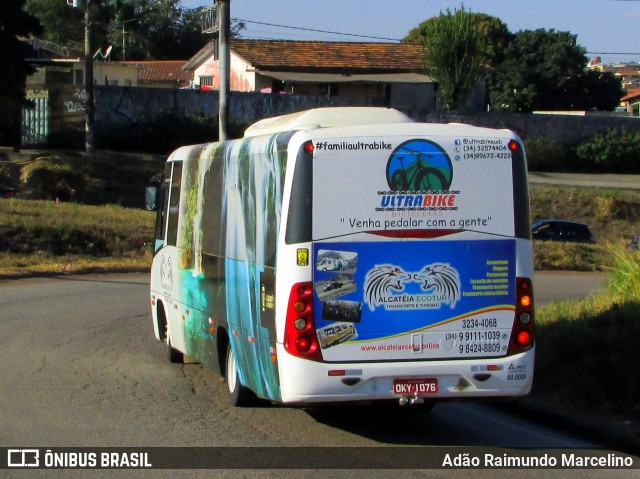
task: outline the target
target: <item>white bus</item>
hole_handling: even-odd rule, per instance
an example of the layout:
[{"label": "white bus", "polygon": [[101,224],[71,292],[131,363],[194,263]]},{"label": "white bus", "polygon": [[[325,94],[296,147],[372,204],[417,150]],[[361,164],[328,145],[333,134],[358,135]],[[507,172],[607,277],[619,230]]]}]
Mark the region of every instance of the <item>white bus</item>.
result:
[{"label": "white bus", "polygon": [[[168,159],[161,186],[148,188],[149,203],[158,205],[154,260],[151,272],[151,304],[155,336],[168,344],[170,359],[178,362],[186,354],[225,377],[232,405],[246,405],[257,397],[278,403],[297,404],[390,400],[412,404],[448,399],[527,395],[531,387],[534,363],[533,262],[526,163],[522,143],[514,132],[454,124],[420,124],[392,108],[321,108],[260,121],[248,128],[242,139],[179,148]],[[344,258],[344,268],[323,268],[321,258]]]}]

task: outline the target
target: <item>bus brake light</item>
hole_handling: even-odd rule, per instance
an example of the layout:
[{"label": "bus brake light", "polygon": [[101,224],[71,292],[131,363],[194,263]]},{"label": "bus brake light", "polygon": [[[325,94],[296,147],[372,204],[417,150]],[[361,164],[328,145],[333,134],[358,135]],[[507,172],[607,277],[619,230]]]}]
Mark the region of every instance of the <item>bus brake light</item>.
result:
[{"label": "bus brake light", "polygon": [[292,287],[289,299],[285,324],[284,345],[286,351],[295,356],[316,361],[322,361],[322,355],[313,320],[313,284],[310,282],[296,284]]},{"label": "bus brake light", "polygon": [[301,352],[308,352],[311,346],[311,342],[308,337],[304,336],[301,336],[296,339],[296,343],[295,344],[297,349]]},{"label": "bus brake light", "polygon": [[531,338],[531,334],[527,331],[523,331],[519,332],[516,338],[517,341],[519,345],[525,346],[529,345]]},{"label": "bus brake light", "polygon": [[516,280],[516,307],[513,327],[510,340],[507,354],[512,355],[521,353],[531,348],[534,343],[534,306],[532,282],[529,278],[522,278],[518,277]]}]

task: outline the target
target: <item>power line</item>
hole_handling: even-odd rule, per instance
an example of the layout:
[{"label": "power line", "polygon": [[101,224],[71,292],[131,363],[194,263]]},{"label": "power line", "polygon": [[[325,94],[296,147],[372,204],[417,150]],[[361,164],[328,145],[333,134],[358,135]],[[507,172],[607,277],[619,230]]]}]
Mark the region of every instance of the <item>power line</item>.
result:
[{"label": "power line", "polygon": [[[310,32],[346,36],[379,40],[384,40],[397,42],[401,42],[401,39],[354,34],[307,28],[263,22],[234,18],[233,20],[237,22],[275,27]],[[640,52],[586,52],[587,54],[594,55],[621,55],[640,56]],[[633,1],[640,1],[640,0],[630,0]]]},{"label": "power line", "polygon": [[322,30],[301,27],[297,27],[263,22],[247,20],[239,19],[234,19],[234,21],[245,23],[262,25],[283,28],[319,33],[338,35],[372,39],[392,41],[396,42],[400,42],[402,40],[397,39],[382,37],[371,36],[354,34],[337,32]]},{"label": "power line", "polygon": [[605,55],[640,55],[640,52],[587,52],[588,54]]}]

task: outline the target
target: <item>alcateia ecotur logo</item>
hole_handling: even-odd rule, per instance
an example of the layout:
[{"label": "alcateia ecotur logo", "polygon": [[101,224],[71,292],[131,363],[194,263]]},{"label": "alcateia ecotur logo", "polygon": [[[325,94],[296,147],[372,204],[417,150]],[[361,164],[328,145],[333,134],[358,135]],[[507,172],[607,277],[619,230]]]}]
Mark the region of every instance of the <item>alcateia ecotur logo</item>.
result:
[{"label": "alcateia ecotur logo", "polygon": [[[458,271],[448,264],[440,263],[435,263],[424,267],[419,272],[409,273],[398,266],[389,264],[378,265],[367,273],[365,283],[365,300],[372,312],[379,306],[383,306],[386,309],[439,309],[444,303],[454,308],[461,295],[460,290],[460,280]],[[409,283],[420,283],[419,291],[412,292],[406,288]]]}]

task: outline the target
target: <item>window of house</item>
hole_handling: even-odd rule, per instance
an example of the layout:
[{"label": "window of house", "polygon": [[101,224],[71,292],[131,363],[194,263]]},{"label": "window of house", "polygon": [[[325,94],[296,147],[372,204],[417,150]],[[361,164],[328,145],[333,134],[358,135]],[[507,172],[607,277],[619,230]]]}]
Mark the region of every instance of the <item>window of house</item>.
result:
[{"label": "window of house", "polygon": [[204,76],[200,77],[200,87],[209,87],[209,89],[214,86],[213,85],[213,76]]},{"label": "window of house", "polygon": [[323,84],[321,85],[322,93],[323,95],[330,96],[338,96],[339,94],[339,84],[337,83],[331,83],[327,84]]}]

